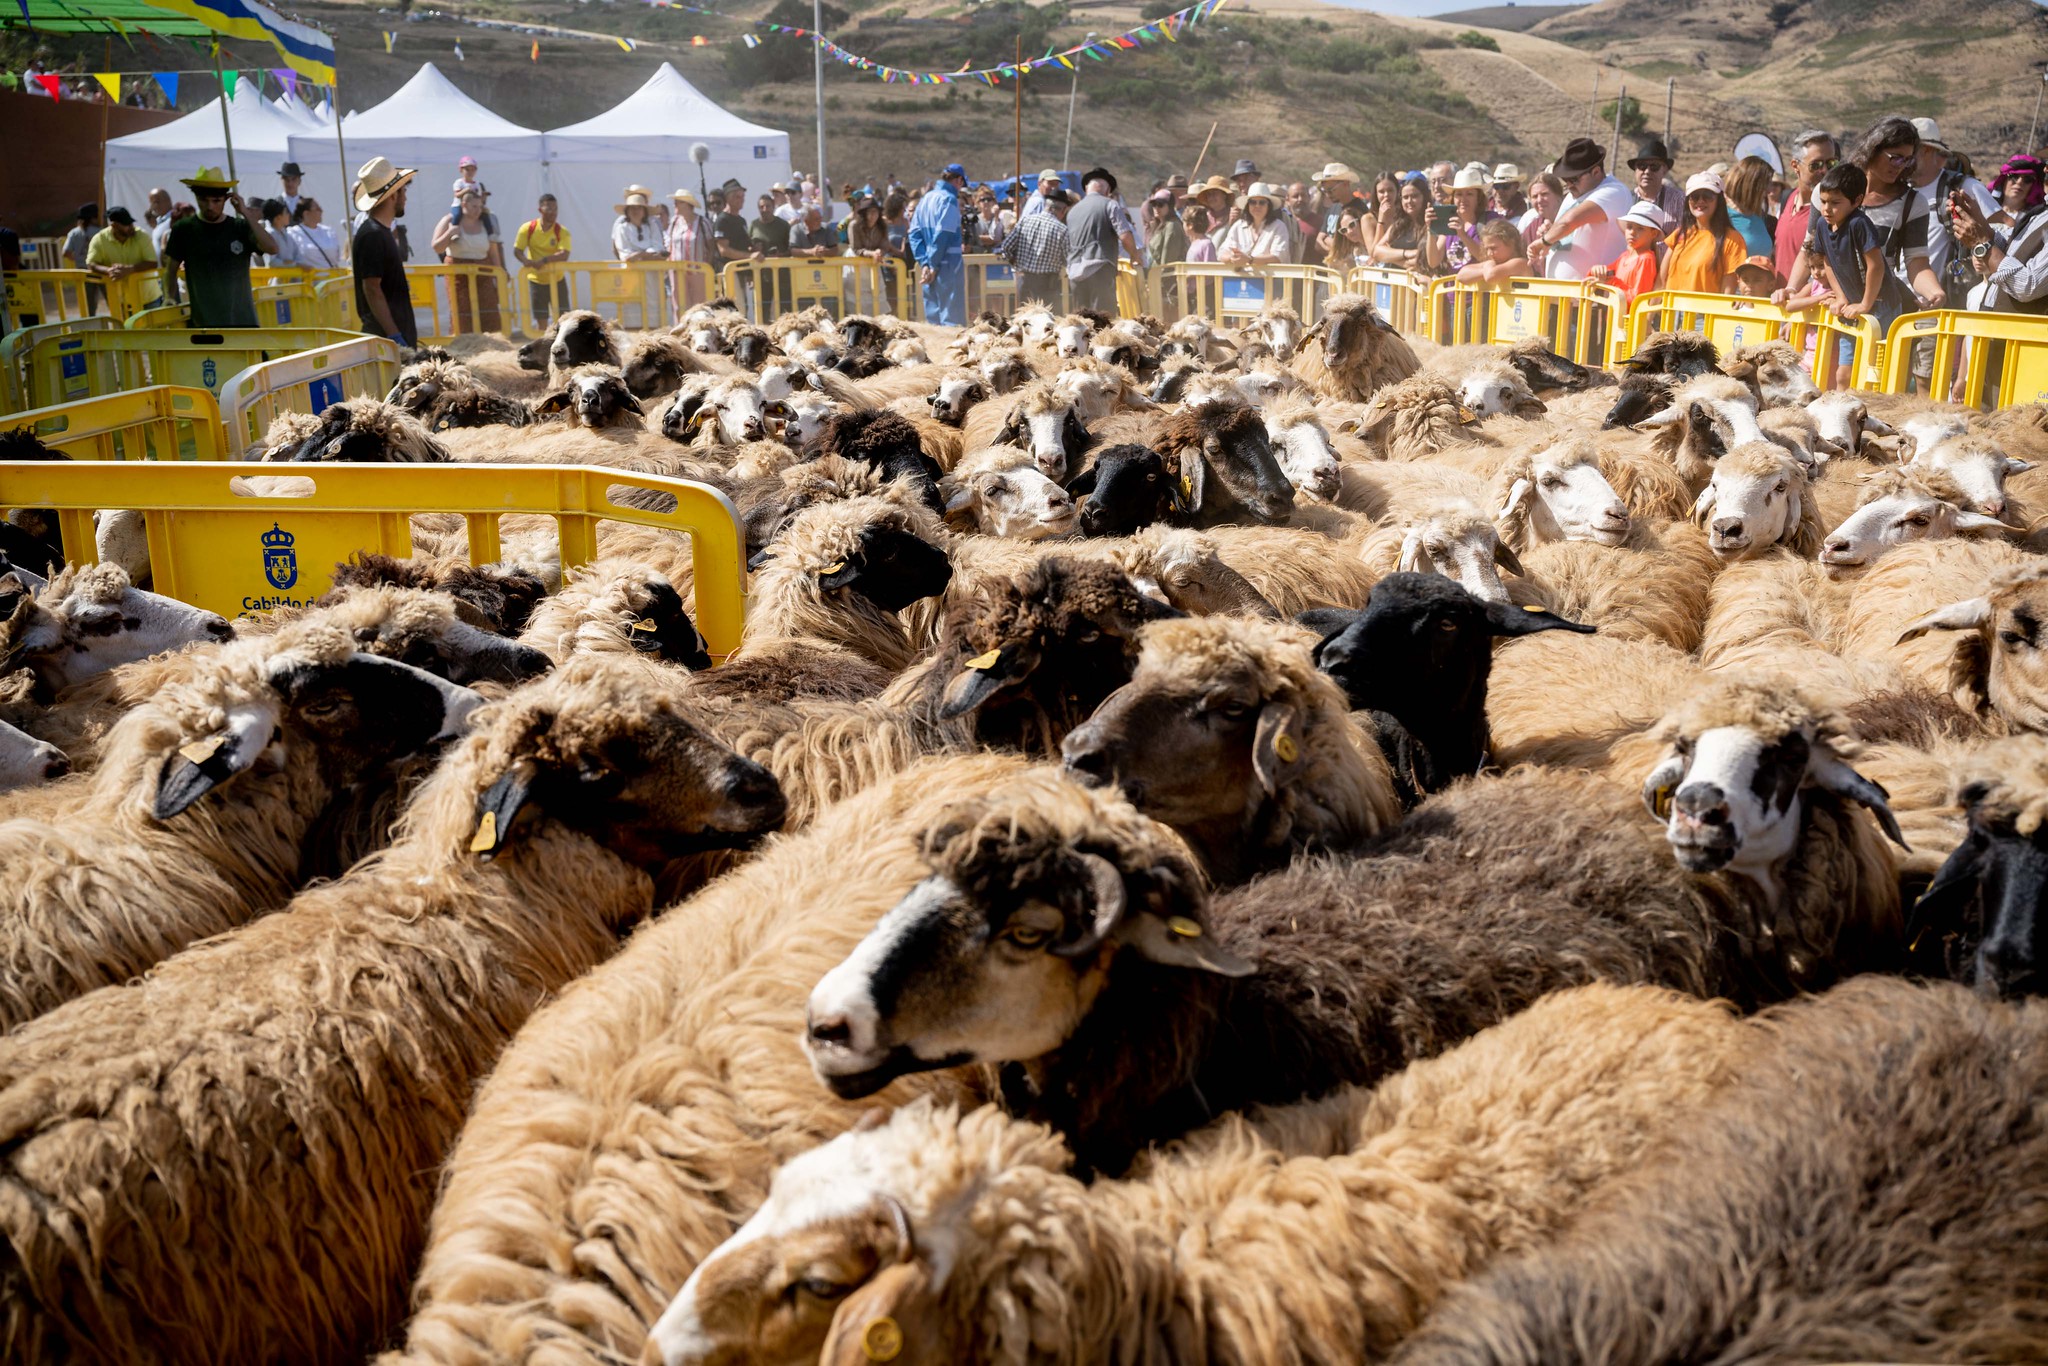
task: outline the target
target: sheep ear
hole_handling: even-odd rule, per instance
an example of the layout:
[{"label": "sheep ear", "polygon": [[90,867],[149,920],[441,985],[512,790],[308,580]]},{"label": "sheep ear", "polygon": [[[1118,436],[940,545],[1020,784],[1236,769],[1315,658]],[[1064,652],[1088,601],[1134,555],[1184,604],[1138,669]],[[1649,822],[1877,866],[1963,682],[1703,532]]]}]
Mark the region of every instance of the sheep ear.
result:
[{"label": "sheep ear", "polygon": [[971,481],[960,481],[946,497],[944,511],[949,514],[967,509],[974,503],[976,495],[975,488]]},{"label": "sheep ear", "polygon": [[1527,577],[1526,571],[1514,551],[1496,535],[1493,558],[1497,565],[1519,576]]},{"label": "sheep ear", "polygon": [[1597,633],[1593,624],[1576,622],[1538,607],[1518,607],[1510,602],[1490,601],[1485,604],[1486,615],[1493,634],[1503,636],[1521,636],[1547,630],[1559,629],[1588,634]]},{"label": "sheep ear", "polygon": [[1948,605],[1911,623],[1899,637],[1896,643],[1903,644],[1936,630],[1975,630],[1981,628],[1990,618],[1992,609],[1988,597],[1977,597]]},{"label": "sheep ear", "polygon": [[623,407],[637,415],[645,416],[645,410],[640,401],[628,388],[621,384],[617,389],[623,401]]},{"label": "sheep ear", "polygon": [[1954,529],[1958,535],[1980,532],[2002,533],[2013,532],[2016,528],[1994,517],[1972,511],[1958,509],[1955,516]]},{"label": "sheep ear", "polygon": [[1667,820],[1671,813],[1673,795],[1685,771],[1685,761],[1681,756],[1674,754],[1666,757],[1645,779],[1642,790],[1642,799],[1647,810],[1660,821]]},{"label": "sheep ear", "polygon": [[270,706],[241,706],[230,711],[223,729],[203,739],[186,744],[166,759],[151,812],[161,822],[180,814],[210,792],[250,768],[269,743],[277,725],[277,712]]},{"label": "sheep ear", "polygon": [[566,390],[547,395],[534,405],[533,412],[538,416],[552,415],[563,411],[567,406],[570,398]]},{"label": "sheep ear", "polygon": [[532,758],[521,758],[497,778],[479,797],[477,803],[477,825],[468,847],[484,861],[489,861],[511,843],[516,821],[532,799],[532,789],[540,773],[539,765]]},{"label": "sheep ear", "polygon": [[2018,458],[2006,457],[2004,463],[2006,472],[2009,476],[2026,472],[2034,468],[2033,462]]},{"label": "sheep ear", "polygon": [[952,719],[977,708],[1003,688],[1027,678],[1039,664],[1039,652],[1022,645],[1016,645],[989,652],[968,661],[945,689],[939,714],[942,719]]},{"label": "sheep ear", "polygon": [[1119,937],[1121,943],[1153,962],[1167,966],[1207,972],[1230,978],[1245,977],[1256,971],[1256,965],[1226,950],[1200,922],[1186,915],[1174,915],[1163,919],[1148,911],[1127,918]]},{"label": "sheep ear", "polygon": [[996,445],[1021,443],[1023,435],[1021,408],[1013,409],[997,436]]},{"label": "sheep ear", "polygon": [[1519,477],[1512,485],[1503,503],[1494,520],[1498,522],[1520,512],[1534,487],[1531,480]]},{"label": "sheep ear", "polygon": [[1266,794],[1272,795],[1301,772],[1306,760],[1305,748],[1300,738],[1296,708],[1290,703],[1270,702],[1262,710],[1258,720],[1253,756],[1255,773]]},{"label": "sheep ear", "polygon": [[1703,489],[1697,498],[1691,512],[1691,519],[1695,524],[1704,526],[1705,521],[1715,502],[1714,490],[1711,483]]},{"label": "sheep ear", "polygon": [[843,1301],[834,1315],[818,1359],[821,1366],[863,1366],[886,1361],[895,1366],[927,1366],[952,1359],[953,1322],[942,1310],[931,1267],[915,1257],[884,1267]]},{"label": "sheep ear", "polygon": [[1684,415],[1674,404],[1641,419],[1634,424],[1637,429],[1658,429],[1674,425],[1682,420]]},{"label": "sheep ear", "polygon": [[1401,572],[1424,573],[1433,572],[1433,567],[1429,565],[1422,549],[1422,536],[1419,529],[1410,529],[1403,537],[1396,569]]},{"label": "sheep ear", "polygon": [[1808,769],[1808,777],[1818,786],[1861,804],[1868,808],[1888,838],[1901,848],[1911,852],[1897,821],[1888,804],[1888,794],[1883,787],[1860,774],[1847,763],[1830,753],[1817,749]]},{"label": "sheep ear", "polygon": [[1206,484],[1207,462],[1201,455],[1184,450],[1179,457],[1179,473],[1170,483],[1169,492],[1170,504],[1175,512],[1190,514],[1200,511]]},{"label": "sheep ear", "polygon": [[1518,398],[1512,405],[1511,412],[1514,417],[1525,419],[1532,419],[1547,414],[1548,406],[1541,400],[1532,396],[1525,399]]},{"label": "sheep ear", "polygon": [[1873,452],[1889,456],[1898,463],[1910,463],[1912,451],[1912,439],[1902,434],[1890,434],[1880,437],[1864,435],[1860,444],[1860,452],[1868,457]]}]

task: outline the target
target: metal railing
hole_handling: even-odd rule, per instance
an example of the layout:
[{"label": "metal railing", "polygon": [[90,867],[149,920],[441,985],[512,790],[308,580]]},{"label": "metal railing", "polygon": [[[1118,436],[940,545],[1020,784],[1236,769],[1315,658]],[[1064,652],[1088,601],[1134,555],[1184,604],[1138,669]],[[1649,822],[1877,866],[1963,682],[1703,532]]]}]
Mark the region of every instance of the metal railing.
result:
[{"label": "metal railing", "polygon": [[1634,352],[1657,330],[1676,330],[1702,333],[1724,353],[1740,346],[1781,339],[1799,350],[1810,366],[1816,384],[1823,389],[1834,388],[1837,371],[1847,366],[1847,387],[1870,387],[1878,381],[1885,342],[1875,320],[1867,317],[1846,323],[1821,308],[1788,312],[1763,299],[1678,291],[1655,291],[1639,296],[1628,316],[1625,349],[1611,350],[1609,360],[1614,363]]},{"label": "metal railing", "polygon": [[[1886,334],[1879,388],[1888,393],[1924,392],[1940,399],[1952,398],[1973,407],[1988,408],[2048,402],[2048,317],[1997,312],[1964,312],[1944,310],[1906,314],[1895,320]],[[1924,356],[1928,364],[1923,368],[1916,364]]]},{"label": "metal railing", "polygon": [[225,432],[226,459],[248,459],[250,450],[278,416],[287,411],[319,415],[335,402],[358,397],[382,398],[396,382],[399,366],[399,348],[382,337],[359,336],[355,339],[265,361],[242,370],[221,385],[219,409]]}]

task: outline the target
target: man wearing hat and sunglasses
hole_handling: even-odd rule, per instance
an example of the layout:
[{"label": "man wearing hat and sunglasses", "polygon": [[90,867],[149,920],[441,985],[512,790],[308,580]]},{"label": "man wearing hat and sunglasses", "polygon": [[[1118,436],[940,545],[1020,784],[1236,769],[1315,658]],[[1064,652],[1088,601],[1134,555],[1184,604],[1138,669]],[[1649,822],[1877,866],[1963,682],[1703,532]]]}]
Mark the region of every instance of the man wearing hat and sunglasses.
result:
[{"label": "man wearing hat and sunglasses", "polygon": [[[176,272],[183,266],[189,305],[189,326],[194,329],[252,328],[258,326],[249,275],[253,252],[276,253],[280,248],[264,223],[250,216],[233,180],[217,169],[204,167],[182,182],[193,191],[197,214],[174,224],[166,238],[162,258],[165,298],[176,298]],[[225,212],[230,205],[236,212],[232,218]]]},{"label": "man wearing hat and sunglasses", "polygon": [[1638,144],[1636,155],[1626,163],[1634,175],[1635,199],[1655,204],[1676,223],[1689,222],[1685,209],[1685,196],[1678,184],[1670,179],[1673,162],[1666,144],[1660,140],[1652,138]]},{"label": "man wearing hat and sunglasses", "polygon": [[920,199],[908,229],[907,246],[920,268],[923,307],[927,324],[958,327],[966,322],[966,289],[960,197],[968,182],[964,167],[955,162],[940,169],[934,189]]},{"label": "man wearing hat and sunglasses", "polygon": [[1628,187],[1605,171],[1605,149],[1587,138],[1572,139],[1554,167],[1568,193],[1555,218],[1530,245],[1532,264],[1540,265],[1548,279],[1583,280],[1592,267],[1618,259],[1627,242],[1619,222],[1636,201]]},{"label": "man wearing hat and sunglasses", "polygon": [[404,256],[391,225],[405,210],[406,188],[417,172],[412,168],[396,168],[381,155],[361,167],[352,192],[355,206],[364,216],[354,236],[352,263],[358,316],[365,331],[372,330],[409,349],[418,346],[409,288],[403,266]]}]

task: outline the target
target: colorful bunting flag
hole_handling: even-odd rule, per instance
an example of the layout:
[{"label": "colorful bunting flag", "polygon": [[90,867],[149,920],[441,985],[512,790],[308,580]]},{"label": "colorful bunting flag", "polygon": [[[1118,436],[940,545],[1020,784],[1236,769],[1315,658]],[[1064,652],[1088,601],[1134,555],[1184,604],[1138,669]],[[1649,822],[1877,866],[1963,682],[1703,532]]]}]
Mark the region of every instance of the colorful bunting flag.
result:
[{"label": "colorful bunting flag", "polygon": [[230,68],[222,72],[223,88],[226,95],[231,101],[236,93],[240,79],[240,74],[238,70]]},{"label": "colorful bunting flag", "polygon": [[116,73],[93,73],[95,78],[107,93],[111,102],[120,103],[120,75]]},{"label": "colorful bunting flag", "polygon": [[637,47],[637,41],[622,36],[614,38],[621,49],[628,52],[636,51]]},{"label": "colorful bunting flag", "polygon": [[395,40],[398,35],[396,31],[383,31],[382,36],[385,51],[388,55],[394,48]]},{"label": "colorful bunting flag", "polygon": [[288,95],[296,97],[298,91],[299,73],[291,68],[272,69],[272,74],[279,79]]},{"label": "colorful bunting flag", "polygon": [[61,82],[60,77],[54,74],[42,73],[36,73],[34,79],[53,100],[61,101]]},{"label": "colorful bunting flag", "polygon": [[180,78],[176,72],[156,72],[152,77],[159,86],[169,104],[175,109]]},{"label": "colorful bunting flag", "polygon": [[532,44],[530,56],[530,60],[536,64],[538,61],[540,49],[537,38]]},{"label": "colorful bunting flag", "polygon": [[453,53],[459,61],[465,61],[465,59],[459,39],[455,43],[453,49]]}]

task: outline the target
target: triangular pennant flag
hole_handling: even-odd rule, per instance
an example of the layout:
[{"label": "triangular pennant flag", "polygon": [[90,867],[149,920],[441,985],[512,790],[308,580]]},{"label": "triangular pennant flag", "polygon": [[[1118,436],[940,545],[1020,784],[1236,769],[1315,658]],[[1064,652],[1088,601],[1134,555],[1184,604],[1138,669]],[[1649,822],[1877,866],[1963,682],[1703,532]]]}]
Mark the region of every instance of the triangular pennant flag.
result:
[{"label": "triangular pennant flag", "polygon": [[690,41],[690,46],[695,47],[703,47],[709,45],[709,41],[704,35],[693,35]]},{"label": "triangular pennant flag", "polygon": [[453,53],[459,61],[466,61],[461,46],[459,39],[454,44],[453,49]]},{"label": "triangular pennant flag", "polygon": [[176,107],[180,75],[175,72],[158,72],[153,74],[153,78],[159,86],[171,107]]},{"label": "triangular pennant flag", "polygon": [[745,47],[750,50],[760,45],[760,40],[757,35],[749,33],[742,36],[742,40]]},{"label": "triangular pennant flag", "polygon": [[120,99],[120,74],[111,72],[105,73],[94,73],[94,78],[106,91],[110,102],[119,103]]},{"label": "triangular pennant flag", "polygon": [[393,51],[395,40],[398,35],[395,31],[384,31],[381,36],[383,40],[384,48],[387,54]]},{"label": "triangular pennant flag", "polygon": [[36,73],[33,78],[53,100],[61,100],[60,90],[62,85],[58,75],[43,73]]},{"label": "triangular pennant flag", "polygon": [[533,41],[530,54],[530,60],[536,64],[539,56],[539,45],[537,39]]},{"label": "triangular pennant flag", "polygon": [[299,74],[296,70],[288,68],[274,70],[273,74],[277,76],[283,84],[287,93],[296,99],[298,91]]},{"label": "triangular pennant flag", "polygon": [[234,99],[240,80],[240,72],[232,67],[222,72],[223,90],[230,100]]},{"label": "triangular pennant flag", "polygon": [[33,26],[33,22],[29,12],[27,0],[17,0],[24,22]]},{"label": "triangular pennant flag", "polygon": [[629,52],[635,51],[637,47],[635,40],[623,37],[615,37],[615,41],[622,50]]}]

